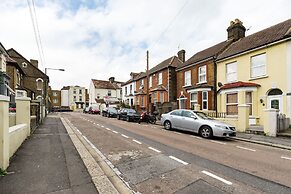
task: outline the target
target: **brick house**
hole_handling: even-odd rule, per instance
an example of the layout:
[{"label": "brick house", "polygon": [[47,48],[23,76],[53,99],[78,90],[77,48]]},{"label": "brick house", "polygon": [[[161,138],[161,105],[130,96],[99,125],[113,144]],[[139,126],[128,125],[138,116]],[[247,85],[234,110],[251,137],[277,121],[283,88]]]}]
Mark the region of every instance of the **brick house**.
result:
[{"label": "brick house", "polygon": [[[45,103],[47,106],[48,102],[48,95],[47,88],[48,90],[49,77],[38,68],[38,61],[36,60],[28,60],[15,50],[12,48],[8,50],[8,52],[12,59],[17,62],[20,67],[25,74],[25,76],[23,76],[23,88],[27,93],[27,97],[30,97],[32,100],[40,98],[41,98],[42,95],[44,99],[46,99]],[[36,87],[42,87],[43,89],[44,90],[40,90],[40,89]],[[37,86],[37,84],[38,83],[41,85]]]},{"label": "brick house", "polygon": [[[161,114],[169,111],[176,108],[176,98],[177,100],[176,91],[176,67],[184,62],[185,58],[185,52],[186,51],[182,50],[178,52],[178,56],[173,56],[163,61],[149,70],[149,78],[148,82],[149,86],[149,102],[150,112],[158,111],[160,115]],[[147,80],[146,73],[143,72],[138,75],[135,80],[136,82],[136,93],[135,91],[137,110],[145,110],[147,106],[147,100],[146,93],[148,85],[147,84]]]},{"label": "brick house", "polygon": [[227,40],[226,40],[215,45],[198,52],[182,64],[177,67],[177,90],[178,104],[179,108],[194,109],[195,104],[199,104],[201,110],[213,111],[217,111],[217,67],[216,60],[219,55],[225,50],[234,42],[244,37],[246,28],[239,22],[234,25],[230,25],[227,30],[228,33]]},{"label": "brick house", "polygon": [[61,106],[61,91],[59,90],[50,90],[49,94],[50,98],[51,108],[52,110],[59,109]]}]

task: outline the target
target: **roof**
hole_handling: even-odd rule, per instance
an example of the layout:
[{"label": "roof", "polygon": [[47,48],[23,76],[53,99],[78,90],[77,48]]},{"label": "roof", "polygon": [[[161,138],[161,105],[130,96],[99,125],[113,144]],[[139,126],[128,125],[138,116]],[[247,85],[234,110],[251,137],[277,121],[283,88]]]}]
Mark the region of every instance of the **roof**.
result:
[{"label": "roof", "polygon": [[[149,70],[149,75],[153,74],[162,70],[166,68],[173,67],[175,68],[181,64],[182,64],[182,62],[177,56],[173,56],[163,61],[157,65],[150,69]],[[137,76],[135,80],[136,80],[146,77],[146,72],[143,72],[141,73]]]},{"label": "roof", "polygon": [[183,68],[199,62],[207,59],[210,58],[216,57],[219,54],[228,46],[233,42],[231,41],[223,41],[213,46],[196,53],[190,58],[182,64],[180,64],[177,68],[177,70],[179,70]]},{"label": "roof", "polygon": [[69,90],[70,88],[70,86],[65,86],[60,90]]},{"label": "roof", "polygon": [[138,73],[131,72],[130,75],[131,75],[131,79],[130,79],[127,81],[121,84],[121,86],[127,85],[128,84],[134,81],[137,77],[137,76],[141,74],[141,73],[142,72]]},{"label": "roof", "polygon": [[260,87],[260,85],[255,83],[250,82],[246,82],[238,81],[239,82],[227,83],[229,84],[225,84],[218,90],[232,89],[232,88],[247,87]]},{"label": "roof", "polygon": [[220,55],[218,57],[219,60],[222,59],[233,56],[234,55],[253,49],[281,40],[291,37],[291,19],[285,21],[270,27],[258,32],[243,38],[235,42],[234,42]]},{"label": "roof", "polygon": [[92,79],[92,81],[94,85],[95,88],[100,89],[120,89],[119,85],[116,83],[121,83],[119,82],[115,83],[117,82],[111,83],[110,81],[100,80]]}]

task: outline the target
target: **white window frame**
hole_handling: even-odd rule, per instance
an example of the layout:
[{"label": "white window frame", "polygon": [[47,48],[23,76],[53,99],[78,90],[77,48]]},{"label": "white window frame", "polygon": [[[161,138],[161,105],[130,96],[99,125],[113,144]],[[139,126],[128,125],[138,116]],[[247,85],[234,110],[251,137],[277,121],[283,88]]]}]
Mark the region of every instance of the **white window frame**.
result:
[{"label": "white window frame", "polygon": [[161,85],[162,83],[163,77],[162,76],[162,72],[158,73],[158,85]]},{"label": "white window frame", "polygon": [[77,98],[76,96],[73,96],[73,101],[76,102]]},{"label": "white window frame", "polygon": [[[207,74],[206,69],[207,71],[206,65],[202,65],[204,66],[200,66],[198,69],[198,81],[199,85],[201,83],[206,83],[207,81]],[[202,68],[203,69],[205,69],[205,72],[203,73],[201,73]],[[206,78],[202,80],[202,77],[204,77]]]},{"label": "white window frame", "polygon": [[54,104],[58,103],[58,99],[56,98],[54,98],[53,101]]},{"label": "white window frame", "polygon": [[[113,96],[112,95],[112,94],[111,90],[108,90],[107,92],[107,96]],[[110,94],[111,95],[109,95],[109,94]]]},{"label": "white window frame", "polygon": [[160,103],[163,103],[164,101],[164,92],[161,91],[160,94]]},{"label": "white window frame", "polygon": [[132,94],[132,89],[133,87],[131,83],[130,88],[129,94]]},{"label": "white window frame", "polygon": [[153,103],[156,104],[157,100],[157,93],[153,93]]},{"label": "white window frame", "polygon": [[[251,56],[250,61],[251,65],[250,74],[251,76],[249,77],[253,78],[262,77],[267,75],[267,64],[266,64],[267,62],[266,53],[262,53],[257,55]],[[259,57],[261,57],[264,56],[264,63],[258,65],[254,67],[255,63],[254,65],[254,60],[258,58]],[[254,74],[254,69],[260,69],[258,68],[262,68],[264,69],[264,73],[260,75],[254,75],[253,72]]]},{"label": "white window frame", "polygon": [[253,114],[253,109],[252,111],[253,105],[253,92],[251,91],[247,91],[246,90],[245,95],[247,98],[247,93],[250,93],[251,95],[251,102],[248,102],[246,101],[247,106],[248,105],[250,105],[250,109],[249,112],[250,110],[249,115],[252,116]]},{"label": "white window frame", "polygon": [[[226,66],[226,82],[228,83],[237,81],[237,61],[233,61],[235,62],[227,63]],[[229,73],[228,68],[228,66],[229,68],[232,64],[235,68],[234,67],[235,71],[230,71]],[[234,76],[234,78],[230,79],[230,76]]]},{"label": "white window frame", "polygon": [[[190,95],[190,109],[194,108],[192,109],[194,109],[196,103],[197,105],[198,101],[198,93],[196,92],[191,92]],[[196,99],[192,99],[192,94],[195,94],[196,95]],[[194,107],[192,105],[193,103]]]},{"label": "white window frame", "polygon": [[141,96],[141,107],[144,107],[144,96]]},{"label": "white window frame", "polygon": [[[228,114],[227,110],[227,106],[230,105],[234,105],[238,106],[238,99],[239,101],[238,97],[239,99],[238,92],[228,92],[230,93],[226,93],[226,104],[225,102],[226,106],[226,116],[227,114],[228,116],[227,112]],[[237,94],[237,102],[235,103],[228,103],[227,100],[227,95],[231,95],[232,94]],[[229,115],[230,116],[237,116],[235,115]]]},{"label": "white window frame", "polygon": [[152,76],[150,76],[149,79],[149,87],[152,87]]},{"label": "white window frame", "polygon": [[79,102],[82,102],[82,96],[79,96]]},{"label": "white window frame", "polygon": [[125,95],[127,95],[127,85],[125,88]]},{"label": "white window frame", "polygon": [[[202,100],[202,110],[208,110],[208,91],[202,91],[201,95],[202,94],[202,98],[201,96]],[[206,102],[206,108],[203,107],[204,102]],[[204,95],[203,94],[206,93],[206,99],[203,98]]]},{"label": "white window frame", "polygon": [[141,86],[144,86],[144,79],[141,79]]},{"label": "white window frame", "polygon": [[191,84],[191,70],[187,70],[189,71],[185,71],[184,74],[184,86],[190,86]]}]

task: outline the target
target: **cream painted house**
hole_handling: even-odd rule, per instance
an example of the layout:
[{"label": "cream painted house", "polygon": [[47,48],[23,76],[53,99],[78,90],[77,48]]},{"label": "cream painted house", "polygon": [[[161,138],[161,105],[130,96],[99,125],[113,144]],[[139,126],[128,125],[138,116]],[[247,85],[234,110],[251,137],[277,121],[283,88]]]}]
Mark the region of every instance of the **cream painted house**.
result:
[{"label": "cream painted house", "polygon": [[85,98],[86,93],[85,91],[85,87],[75,86],[66,86],[61,89],[61,106],[64,107],[70,107],[70,109],[74,111],[77,110],[81,110],[85,108],[86,100],[86,96]]},{"label": "cream painted house", "polygon": [[92,79],[91,80],[89,88],[89,106],[97,106],[101,111],[107,106],[115,106],[121,102],[122,98],[122,90],[121,86],[122,82],[115,81],[114,77],[109,78],[109,81]]},{"label": "cream painted house", "polygon": [[230,116],[236,116],[238,112],[238,105],[247,103],[250,107],[249,116],[251,124],[263,125],[264,120],[263,115],[265,109],[277,109],[288,117],[291,118],[291,19],[283,22],[243,38],[233,43],[221,54],[217,57],[217,83],[218,87],[217,102],[217,106],[218,112],[224,112]]}]

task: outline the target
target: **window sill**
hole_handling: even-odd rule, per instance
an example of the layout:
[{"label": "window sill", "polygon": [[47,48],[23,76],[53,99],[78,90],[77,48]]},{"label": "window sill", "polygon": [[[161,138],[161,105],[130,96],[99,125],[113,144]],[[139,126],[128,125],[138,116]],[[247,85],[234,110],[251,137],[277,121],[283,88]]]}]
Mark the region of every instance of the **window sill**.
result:
[{"label": "window sill", "polygon": [[184,88],[192,86],[190,85],[185,85],[181,87],[183,87]]},{"label": "window sill", "polygon": [[265,76],[260,76],[248,79],[250,80],[248,81],[251,81],[261,79],[268,78],[268,75],[263,75]]},{"label": "window sill", "polygon": [[207,83],[207,81],[203,81],[205,82],[199,82],[195,84],[198,85],[199,85]]}]

